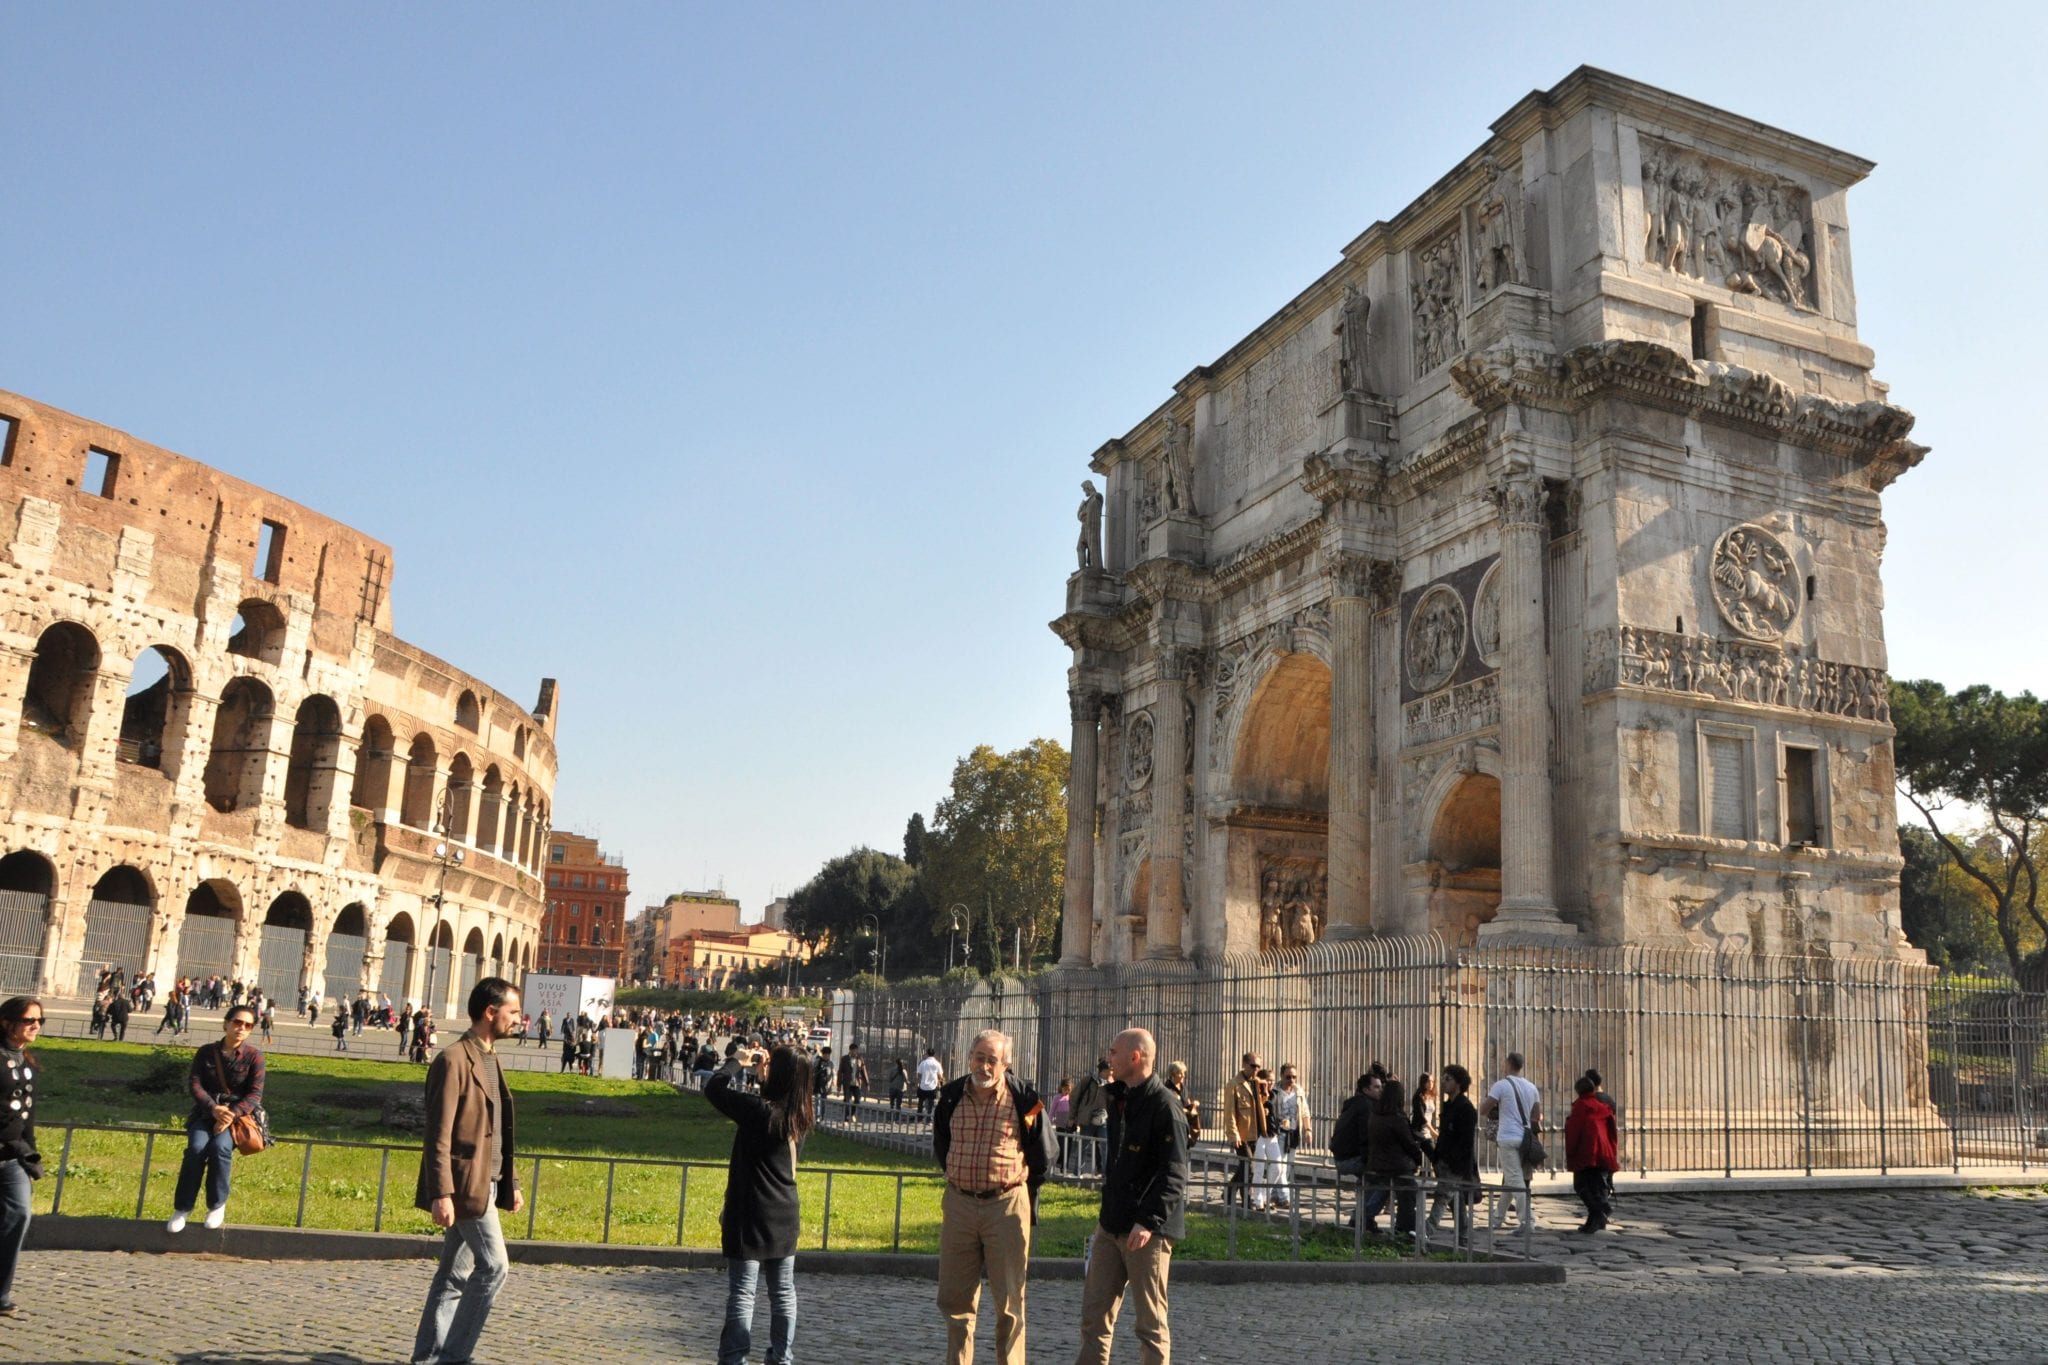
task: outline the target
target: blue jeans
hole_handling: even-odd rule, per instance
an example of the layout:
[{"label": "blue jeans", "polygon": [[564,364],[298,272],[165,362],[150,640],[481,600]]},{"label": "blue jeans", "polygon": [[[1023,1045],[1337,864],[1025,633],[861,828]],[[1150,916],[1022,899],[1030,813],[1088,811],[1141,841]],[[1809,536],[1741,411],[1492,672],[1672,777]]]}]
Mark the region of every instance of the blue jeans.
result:
[{"label": "blue jeans", "polygon": [[797,1311],[793,1256],[767,1261],[728,1259],[729,1284],[724,1325],[720,1337],[718,1365],[746,1365],[752,1346],[752,1322],[754,1313],[757,1279],[764,1271],[771,1312],[771,1343],[766,1357],[767,1365],[792,1365]]},{"label": "blue jeans", "polygon": [[174,1194],[174,1209],[188,1213],[194,1209],[202,1172],[206,1179],[207,1205],[210,1210],[225,1205],[229,1197],[232,1156],[234,1152],[231,1129],[215,1134],[206,1126],[188,1126],[188,1147],[183,1159]]},{"label": "blue jeans", "polygon": [[25,1240],[31,1217],[31,1180],[18,1159],[0,1160],[0,1306],[12,1303],[12,1286],[19,1253]]},{"label": "blue jeans", "polygon": [[421,1318],[412,1355],[414,1365],[470,1361],[497,1294],[509,1273],[509,1262],[497,1208],[494,1202],[480,1218],[458,1218],[444,1234],[444,1247]]}]

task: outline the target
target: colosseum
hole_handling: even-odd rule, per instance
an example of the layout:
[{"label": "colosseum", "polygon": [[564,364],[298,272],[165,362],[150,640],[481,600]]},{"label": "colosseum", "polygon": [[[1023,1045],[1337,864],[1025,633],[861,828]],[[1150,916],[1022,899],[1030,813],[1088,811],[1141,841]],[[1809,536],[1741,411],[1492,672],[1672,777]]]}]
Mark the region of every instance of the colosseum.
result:
[{"label": "colosseum", "polygon": [[0,995],[30,988],[62,996],[88,992],[101,968],[253,981],[289,1004],[303,986],[340,999],[367,987],[450,1014],[478,975],[530,969],[541,922],[540,862],[550,822],[558,695],[548,678],[531,710],[392,633],[392,553],[386,545],[263,489],[85,419],[0,391],[0,533],[9,536],[0,581]]}]

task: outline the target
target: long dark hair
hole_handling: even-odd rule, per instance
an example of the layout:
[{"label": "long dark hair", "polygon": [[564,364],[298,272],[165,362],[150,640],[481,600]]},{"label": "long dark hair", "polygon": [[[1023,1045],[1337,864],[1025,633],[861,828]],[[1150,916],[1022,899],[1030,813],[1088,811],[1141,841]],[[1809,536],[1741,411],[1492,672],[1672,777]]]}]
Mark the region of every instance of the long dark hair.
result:
[{"label": "long dark hair", "polygon": [[1405,1116],[1405,1096],[1403,1083],[1397,1079],[1389,1078],[1384,1083],[1384,1087],[1377,1103],[1375,1112],[1382,1115]]},{"label": "long dark hair", "polygon": [[[18,1023],[25,1017],[30,1007],[34,1005],[41,1013],[43,1006],[41,999],[30,996],[14,996],[0,1004],[0,1030]],[[0,1036],[0,1042],[4,1042],[4,1036]]]},{"label": "long dark hair", "polygon": [[814,1114],[810,1064],[792,1047],[782,1044],[770,1052],[768,1073],[760,1092],[768,1111],[771,1136],[800,1144],[814,1125]]}]

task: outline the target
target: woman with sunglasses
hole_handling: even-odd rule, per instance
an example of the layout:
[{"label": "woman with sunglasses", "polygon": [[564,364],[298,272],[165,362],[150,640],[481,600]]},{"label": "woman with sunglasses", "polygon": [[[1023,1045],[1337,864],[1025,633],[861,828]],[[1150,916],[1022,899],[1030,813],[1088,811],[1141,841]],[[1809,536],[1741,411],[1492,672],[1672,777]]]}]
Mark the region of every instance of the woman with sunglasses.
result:
[{"label": "woman with sunglasses", "polygon": [[224,1224],[234,1149],[231,1126],[234,1119],[248,1115],[262,1105],[266,1066],[261,1052],[248,1040],[257,1022],[256,1012],[249,1004],[231,1004],[223,1021],[223,1039],[203,1046],[196,1052],[188,1078],[194,1105],[187,1119],[188,1140],[174,1194],[174,1214],[166,1226],[170,1233],[182,1232],[195,1205],[203,1174],[208,1198],[205,1227],[216,1230]]},{"label": "woman with sunglasses", "polygon": [[17,996],[0,1003],[0,1318],[20,1315],[11,1291],[19,1253],[25,1241],[31,1214],[31,1181],[42,1177],[43,1169],[34,1126],[35,1081],[41,1068],[28,1047],[43,1026],[43,1003],[31,997]]}]

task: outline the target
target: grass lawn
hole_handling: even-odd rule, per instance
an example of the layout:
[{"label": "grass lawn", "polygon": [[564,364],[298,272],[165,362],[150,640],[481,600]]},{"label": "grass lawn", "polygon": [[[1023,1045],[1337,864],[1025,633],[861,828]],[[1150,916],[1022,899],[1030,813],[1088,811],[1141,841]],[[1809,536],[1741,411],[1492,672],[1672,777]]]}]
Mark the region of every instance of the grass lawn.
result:
[{"label": "grass lawn", "polygon": [[[506,1218],[507,1237],[716,1249],[732,1127],[699,1096],[656,1083],[506,1071],[516,1101],[520,1175],[531,1213]],[[230,1218],[237,1223],[367,1231],[382,1230],[426,1234],[437,1230],[412,1204],[419,1157],[418,1138],[382,1124],[384,1099],[421,1093],[425,1067],[384,1061],[275,1055],[267,1058],[266,1106],[277,1145],[259,1157],[236,1157]],[[61,1199],[64,1214],[133,1217],[169,1217],[190,1100],[183,1081],[191,1049],[140,1050],[115,1044],[52,1039],[35,1047],[43,1066],[39,1113],[48,1176],[36,1186],[36,1211],[49,1213],[56,1195],[61,1124],[118,1125],[130,1131],[75,1133]],[[807,1141],[799,1168],[805,1249],[824,1247],[828,1200],[832,1250],[937,1251],[941,1184],[935,1167],[818,1131]],[[1094,1191],[1048,1184],[1042,1192],[1037,1251],[1044,1255],[1079,1256],[1095,1222]],[[1236,1246],[1239,1259],[1285,1259],[1291,1254],[1286,1224],[1241,1223]],[[1192,1213],[1179,1256],[1223,1259],[1229,1231],[1222,1218]],[[1303,1235],[1304,1259],[1349,1259],[1350,1239],[1326,1233]],[[1395,1257],[1393,1249],[1367,1245],[1366,1257]],[[307,1174],[303,1220],[298,1209],[301,1173]]]}]

